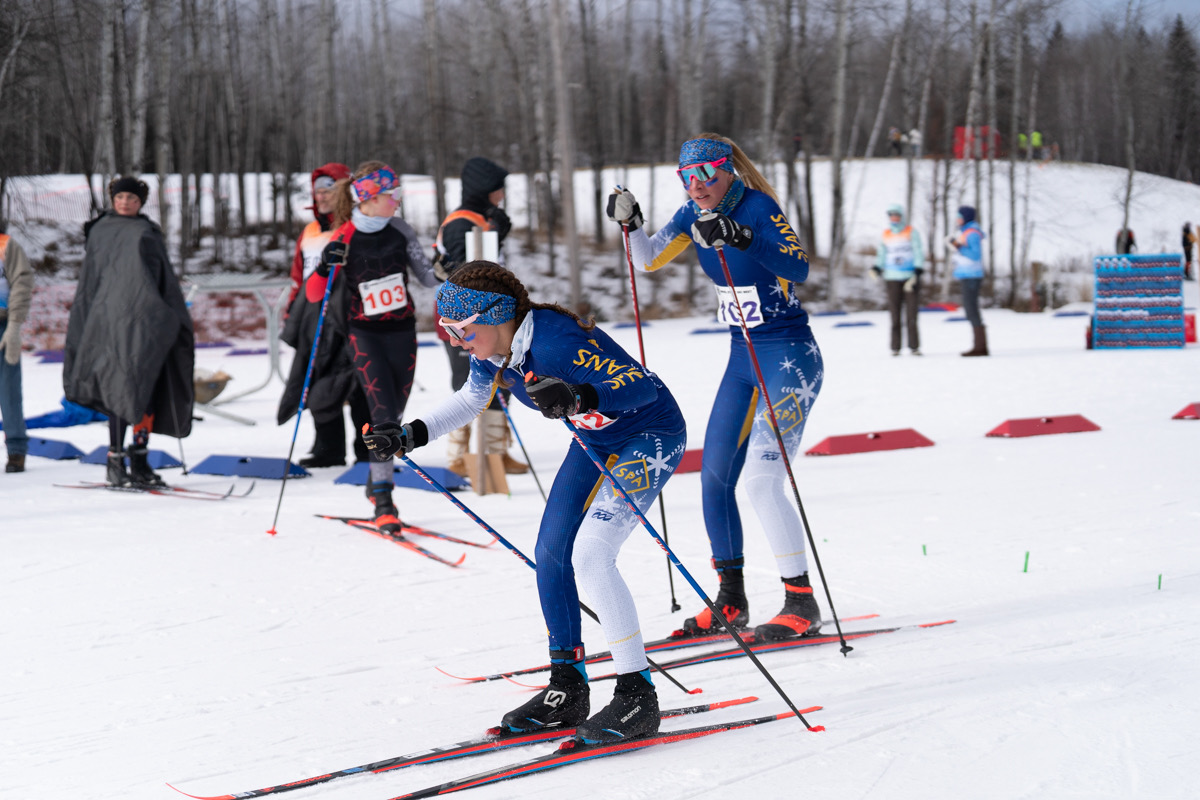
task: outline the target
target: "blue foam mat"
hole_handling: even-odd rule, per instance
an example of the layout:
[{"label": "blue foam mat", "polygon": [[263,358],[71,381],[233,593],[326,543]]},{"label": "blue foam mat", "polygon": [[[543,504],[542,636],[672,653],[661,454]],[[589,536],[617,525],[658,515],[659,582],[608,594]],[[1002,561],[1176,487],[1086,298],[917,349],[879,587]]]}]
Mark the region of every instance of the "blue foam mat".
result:
[{"label": "blue foam mat", "polygon": [[193,473],[282,480],[286,464],[288,477],[307,477],[311,474],[305,469],[282,458],[229,455],[210,455],[191,469]]},{"label": "blue foam mat", "polygon": [[58,460],[76,459],[84,455],[83,451],[68,442],[50,439],[30,437],[28,444],[28,454],[36,456]]},{"label": "blue foam mat", "polygon": [[837,328],[846,327],[857,327],[874,326],[874,323],[870,321],[849,321],[845,322],[841,322],[835,323],[833,327]]},{"label": "blue foam mat", "polygon": [[[148,462],[151,468],[158,469],[181,467],[182,463],[171,455],[161,450],[150,449],[148,453]],[[81,458],[81,463],[104,465],[107,461],[108,446],[100,446]]]},{"label": "blue foam mat", "polygon": [[[398,487],[437,491],[413,471],[401,465],[395,465],[393,469],[393,483]],[[469,481],[443,467],[422,467],[421,468],[444,487],[452,491],[469,487]],[[334,481],[335,483],[365,486],[369,470],[369,464],[364,462],[354,464]]]}]

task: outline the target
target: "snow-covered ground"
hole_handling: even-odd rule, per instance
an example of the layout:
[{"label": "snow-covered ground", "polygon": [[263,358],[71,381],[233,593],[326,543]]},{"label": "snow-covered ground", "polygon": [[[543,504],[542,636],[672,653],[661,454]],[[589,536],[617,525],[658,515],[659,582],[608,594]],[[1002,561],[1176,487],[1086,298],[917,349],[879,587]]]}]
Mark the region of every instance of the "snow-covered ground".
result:
[{"label": "snow-covered ground", "polygon": [[[828,373],[805,436],[806,450],[828,436],[912,427],[937,443],[931,448],[794,460],[797,478],[837,609],[844,617],[876,612],[887,625],[955,619],[956,624],[860,640],[847,658],[828,646],[762,657],[797,706],[824,705],[808,719],[828,729],[814,735],[793,719],[472,790],[475,798],[683,798],[739,796],[881,798],[1193,798],[1200,638],[1191,615],[1200,604],[1199,422],[1170,419],[1200,396],[1200,350],[1085,351],[1085,317],[985,311],[993,357],[962,359],[970,328],[942,313],[921,314],[924,357],[890,357],[883,312],[814,318]],[[166,781],[197,794],[223,794],[278,783],[475,736],[529,695],[512,683],[459,684],[433,668],[468,674],[542,663],[546,645],[531,571],[503,548],[470,549],[462,569],[451,569],[359,531],[312,515],[365,513],[362,490],[332,483],[340,468],[288,483],[276,536],[268,536],[280,483],[262,479],[248,498],[214,502],[58,488],[52,484],[102,479],[103,467],[31,457],[25,474],[0,474],[0,796],[8,800],[170,799]],[[694,335],[709,318],[657,320],[645,328],[647,357],[679,398],[697,448],[728,346],[723,335]],[[249,427],[208,413],[184,444],[190,464],[212,453],[283,457],[294,427],[273,424],[280,383],[225,407],[258,423]],[[648,535],[637,531],[620,556],[649,638],[664,635],[702,607],[683,579],[673,583],[684,612],[671,614],[665,559]],[[552,749],[548,745],[343,780],[290,794],[299,798],[385,798]],[[704,692],[694,699],[658,679],[664,707],[757,694],[758,704],[706,714],[717,721],[786,710],[763,678],[745,659],[678,670],[676,678]],[[707,589],[715,590],[701,515],[698,474],[673,477],[666,491],[671,546]],[[531,476],[516,476],[511,496],[459,494],[472,509],[529,554],[543,503]],[[747,505],[747,583],[755,623],[776,612],[783,594],[758,524]],[[483,541],[484,533],[441,495],[403,488],[396,493],[403,517],[424,526]],[[562,427],[520,406],[513,414],[543,484],[548,485],[569,441]],[[1103,428],[1097,432],[1009,440],[984,435],[1006,419],[1081,414]],[[420,416],[448,394],[448,363],[439,346],[421,348],[409,416]],[[62,367],[24,358],[25,408],[30,416],[59,407]],[[197,365],[233,374],[228,393],[253,386],[267,371],[266,357],[204,349]],[[107,441],[104,425],[39,432],[89,451]],[[216,489],[229,480],[168,470],[164,476],[182,486]],[[443,465],[441,442],[413,453],[418,464]],[[607,648],[598,626],[584,621],[589,648]],[[311,445],[311,422],[303,420],[296,454]],[[593,707],[607,703],[612,683],[595,685]],[[634,353],[634,329],[608,327]],[[430,540],[429,548],[456,557],[463,548]],[[158,437],[151,446],[178,454],[175,441]],[[1193,282],[1185,303],[1198,304]]]}]

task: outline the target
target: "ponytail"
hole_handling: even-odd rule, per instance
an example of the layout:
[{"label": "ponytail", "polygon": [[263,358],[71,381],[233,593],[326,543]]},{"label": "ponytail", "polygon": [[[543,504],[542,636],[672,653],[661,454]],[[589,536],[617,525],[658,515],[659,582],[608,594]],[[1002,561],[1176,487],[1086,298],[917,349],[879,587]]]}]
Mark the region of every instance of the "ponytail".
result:
[{"label": "ponytail", "polygon": [[739,177],[747,187],[768,195],[778,206],[779,202],[777,194],[769,182],[759,171],[738,145],[728,138],[715,133],[706,132],[699,134],[696,138],[709,139],[719,141],[731,147],[733,155],[732,159],[734,168]]}]

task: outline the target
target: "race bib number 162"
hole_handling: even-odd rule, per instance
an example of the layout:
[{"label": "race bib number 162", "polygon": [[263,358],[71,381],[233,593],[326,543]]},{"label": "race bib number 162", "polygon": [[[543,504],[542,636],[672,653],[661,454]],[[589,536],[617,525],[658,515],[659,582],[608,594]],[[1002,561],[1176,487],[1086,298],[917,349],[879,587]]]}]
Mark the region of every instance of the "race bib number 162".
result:
[{"label": "race bib number 162", "polygon": [[[736,302],[734,298],[734,293],[728,286],[715,286],[718,301],[717,312],[717,318],[719,323],[734,326],[739,326],[743,317],[748,328],[756,327],[764,323],[760,299],[756,285],[736,287]],[[738,310],[739,304],[742,310],[740,316]]]}]

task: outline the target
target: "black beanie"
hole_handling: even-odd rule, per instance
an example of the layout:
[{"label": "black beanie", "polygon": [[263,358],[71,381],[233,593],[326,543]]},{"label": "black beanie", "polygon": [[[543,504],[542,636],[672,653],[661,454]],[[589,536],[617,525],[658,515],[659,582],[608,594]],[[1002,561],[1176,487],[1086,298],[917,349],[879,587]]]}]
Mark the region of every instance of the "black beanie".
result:
[{"label": "black beanie", "polygon": [[148,185],[143,181],[137,178],[130,176],[119,176],[111,181],[109,188],[109,192],[110,198],[114,198],[118,193],[125,192],[129,192],[138,196],[140,203],[144,205],[148,197],[149,191]]}]

